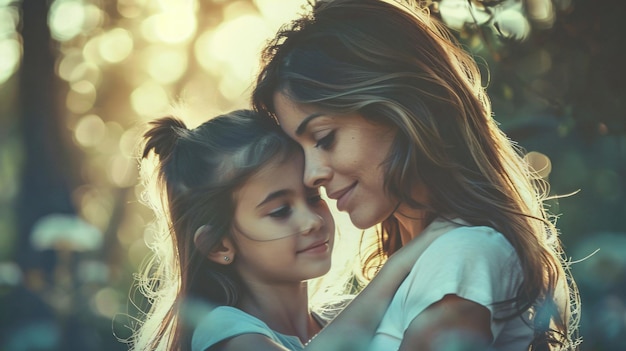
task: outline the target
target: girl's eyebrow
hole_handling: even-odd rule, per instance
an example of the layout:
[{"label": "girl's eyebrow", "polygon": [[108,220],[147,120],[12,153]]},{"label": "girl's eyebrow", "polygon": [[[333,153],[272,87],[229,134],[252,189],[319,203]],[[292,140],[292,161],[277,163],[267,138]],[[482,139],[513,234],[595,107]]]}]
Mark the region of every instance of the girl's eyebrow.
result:
[{"label": "girl's eyebrow", "polygon": [[304,133],[309,122],[314,119],[324,115],[321,113],[314,113],[304,118],[303,120],[298,126],[295,131],[296,136],[297,135],[301,135]]},{"label": "girl's eyebrow", "polygon": [[294,191],[286,189],[282,189],[271,193],[261,202],[256,206],[257,208],[265,204],[266,203],[283,196],[287,196]]}]

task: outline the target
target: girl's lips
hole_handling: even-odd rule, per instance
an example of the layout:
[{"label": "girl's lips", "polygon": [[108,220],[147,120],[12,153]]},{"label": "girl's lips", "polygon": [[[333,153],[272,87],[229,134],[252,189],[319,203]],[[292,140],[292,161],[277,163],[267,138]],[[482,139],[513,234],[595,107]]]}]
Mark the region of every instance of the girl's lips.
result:
[{"label": "girl's lips", "polygon": [[302,250],[298,251],[297,250],[297,254],[306,253],[316,254],[317,253],[323,253],[327,251],[329,249],[328,240],[325,241],[320,243],[318,243],[314,244]]}]

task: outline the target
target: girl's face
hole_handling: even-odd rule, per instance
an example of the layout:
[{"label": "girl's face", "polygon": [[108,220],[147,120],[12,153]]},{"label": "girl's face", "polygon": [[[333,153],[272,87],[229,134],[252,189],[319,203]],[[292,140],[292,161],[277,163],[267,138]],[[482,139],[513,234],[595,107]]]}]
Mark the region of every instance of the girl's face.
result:
[{"label": "girl's face", "polygon": [[329,197],[337,201],[337,208],[348,213],[353,224],[358,228],[365,229],[377,224],[390,216],[398,204],[397,200],[387,195],[384,186],[384,165],[382,165],[388,154],[395,136],[395,129],[379,124],[374,123],[357,114],[341,115],[325,113],[311,106],[298,105],[290,101],[285,95],[279,93],[274,96],[274,105],[279,123],[285,132],[302,146],[305,156],[304,184],[311,187],[324,186]]},{"label": "girl's face", "polygon": [[331,264],[331,254],[334,241],[334,220],[324,200],[320,198],[319,189],[306,187],[302,182],[303,156],[298,152],[284,163],[270,163],[253,176],[235,194],[236,205],[233,232],[236,249],[234,264],[244,279],[249,282],[266,282],[277,283],[299,282],[318,277],[328,272]]}]

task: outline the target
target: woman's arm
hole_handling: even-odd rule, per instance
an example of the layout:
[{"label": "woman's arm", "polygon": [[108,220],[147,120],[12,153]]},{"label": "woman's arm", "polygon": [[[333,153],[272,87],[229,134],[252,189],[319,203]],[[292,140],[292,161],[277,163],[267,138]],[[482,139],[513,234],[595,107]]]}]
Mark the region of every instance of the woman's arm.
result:
[{"label": "woman's arm", "polygon": [[390,257],[373,280],[366,286],[351,303],[304,348],[308,351],[359,351],[366,350],[370,343],[378,326],[399,286],[406,277],[421,254],[439,235],[431,235],[429,236],[419,236],[411,241]]}]

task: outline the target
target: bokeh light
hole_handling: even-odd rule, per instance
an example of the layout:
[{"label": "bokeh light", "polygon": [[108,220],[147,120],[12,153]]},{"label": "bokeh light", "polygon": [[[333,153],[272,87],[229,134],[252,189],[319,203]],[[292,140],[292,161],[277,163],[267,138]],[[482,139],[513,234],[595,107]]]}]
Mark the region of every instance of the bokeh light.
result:
[{"label": "bokeh light", "polygon": [[98,145],[104,137],[106,131],[106,127],[104,121],[98,116],[94,114],[83,116],[79,121],[76,126],[74,131],[76,140],[81,146],[86,147],[93,147]]},{"label": "bokeh light", "polygon": [[54,0],[51,5],[49,16],[49,25],[52,37],[60,41],[65,41],[70,40],[79,35],[83,35],[97,28],[102,24],[104,16],[102,12],[96,5],[79,0]]},{"label": "bokeh light", "polygon": [[134,110],[138,115],[151,119],[161,114],[168,109],[170,103],[170,99],[164,87],[154,81],[147,81],[135,89],[131,94],[131,103]]},{"label": "bokeh light", "polygon": [[548,179],[549,175],[552,170],[552,165],[550,159],[546,155],[536,151],[531,151],[525,155],[525,159],[538,176],[544,179]]},{"label": "bokeh light", "polygon": [[77,0],[56,0],[51,5],[49,19],[49,24],[52,36],[56,39],[62,41],[68,40],[81,33],[83,29],[83,25],[86,17],[85,8],[83,1]]},{"label": "bokeh light", "polygon": [[164,12],[153,15],[143,21],[141,29],[143,36],[150,42],[159,42],[174,44],[184,42],[190,40],[196,29],[196,17],[192,8],[176,8]]},{"label": "bokeh light", "polygon": [[112,318],[116,314],[119,312],[121,303],[124,297],[120,293],[114,289],[110,288],[103,288],[94,295],[92,299],[92,308],[100,315],[108,318]]},{"label": "bokeh light", "polygon": [[142,59],[145,63],[144,66],[147,72],[152,79],[161,84],[167,84],[176,82],[188,69],[187,54],[183,51],[175,48],[160,46],[162,45],[153,45],[143,50],[142,55]]},{"label": "bokeh light", "polygon": [[89,111],[93,106],[96,100],[97,92],[96,87],[91,82],[84,80],[80,80],[82,81],[75,82],[71,84],[71,88],[67,95],[66,104],[68,110],[73,112],[77,114],[81,114]]},{"label": "bokeh light", "polygon": [[122,61],[127,58],[132,51],[133,47],[133,39],[130,32],[122,28],[115,28],[101,36],[98,47],[100,56],[106,61],[110,63],[117,63]]},{"label": "bokeh light", "polygon": [[7,80],[15,73],[19,65],[19,62],[21,58],[21,46],[20,42],[16,39],[12,38],[0,38],[0,84],[4,83]]}]

